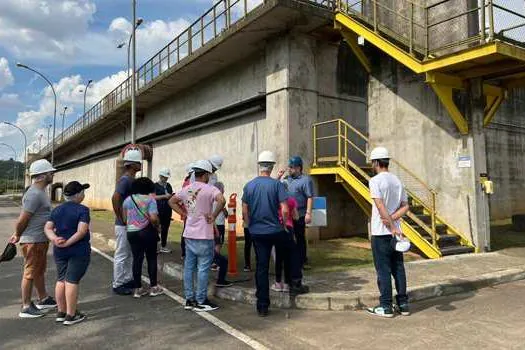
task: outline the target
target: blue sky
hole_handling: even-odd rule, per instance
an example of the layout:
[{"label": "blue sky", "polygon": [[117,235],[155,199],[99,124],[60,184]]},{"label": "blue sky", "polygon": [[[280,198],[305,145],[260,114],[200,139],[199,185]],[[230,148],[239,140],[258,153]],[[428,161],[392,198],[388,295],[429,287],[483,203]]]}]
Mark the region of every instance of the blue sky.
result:
[{"label": "blue sky", "polygon": [[[47,134],[46,126],[52,122],[54,100],[46,82],[29,71],[15,67],[17,62],[21,62],[42,72],[53,82],[58,95],[58,116],[67,105],[66,127],[79,117],[83,112],[83,89],[90,78],[95,82],[87,91],[88,108],[111,90],[126,77],[127,49],[116,49],[117,44],[128,39],[131,26],[131,0],[0,0],[0,121],[14,122],[28,133],[28,141],[38,148],[39,135],[43,135],[42,146],[46,144]],[[149,58],[212,6],[213,0],[137,0],[139,17],[145,18],[137,34],[138,64]],[[20,156],[23,152],[23,141],[16,129],[0,123],[0,140],[15,147]],[[0,146],[0,159],[10,158],[12,151]],[[62,119],[59,115],[57,119],[57,134],[61,130]]]}]

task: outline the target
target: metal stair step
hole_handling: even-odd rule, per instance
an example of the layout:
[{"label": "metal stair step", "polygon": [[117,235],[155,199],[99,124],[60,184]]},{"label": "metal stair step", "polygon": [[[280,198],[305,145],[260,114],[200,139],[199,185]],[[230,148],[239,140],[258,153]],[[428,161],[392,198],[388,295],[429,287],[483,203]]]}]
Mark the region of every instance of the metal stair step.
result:
[{"label": "metal stair step", "polygon": [[441,249],[441,252],[443,256],[447,256],[454,255],[471,253],[475,252],[473,247],[459,246],[452,246],[450,247],[446,247]]},{"label": "metal stair step", "polygon": [[445,248],[453,246],[459,246],[460,237],[456,235],[452,235],[446,234],[444,235],[440,235],[438,240],[438,244],[440,248]]}]

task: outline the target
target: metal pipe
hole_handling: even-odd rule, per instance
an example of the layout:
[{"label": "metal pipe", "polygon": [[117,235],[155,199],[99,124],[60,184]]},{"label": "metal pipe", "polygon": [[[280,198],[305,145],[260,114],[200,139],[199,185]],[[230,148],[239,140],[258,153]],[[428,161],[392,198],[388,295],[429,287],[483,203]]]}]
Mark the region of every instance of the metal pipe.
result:
[{"label": "metal pipe", "polygon": [[341,141],[342,143],[341,136],[341,121],[339,120],[337,121],[338,129],[338,136],[337,141],[338,139],[338,156],[337,165],[340,166],[341,164]]},{"label": "metal pipe", "polygon": [[485,15],[485,0],[482,0],[481,12],[480,29],[480,34],[481,40],[480,38],[482,45],[485,41],[485,20],[486,22]]},{"label": "metal pipe", "polygon": [[436,193],[433,191],[431,191],[432,203],[431,221],[432,239],[432,243],[434,247],[437,247],[437,243],[436,226]]},{"label": "metal pipe", "polygon": [[65,105],[62,115],[62,127],[61,131],[62,129],[61,136],[61,143],[63,143],[64,139],[64,131],[65,121],[65,117],[66,111],[68,107],[66,106]]},{"label": "metal pipe", "polygon": [[[52,83],[41,73],[34,69],[26,65],[20,63],[16,63],[17,67],[24,68],[34,72],[35,73],[44,79],[49,85],[50,86],[54,96],[54,105],[53,126],[53,136],[51,148],[51,164],[54,165],[54,151],[55,145],[56,121],[57,97],[56,92],[54,88]],[[49,142],[49,136],[48,138],[48,144]]]},{"label": "metal pipe", "polygon": [[378,31],[377,14],[377,2],[376,0],[372,0],[373,2],[373,19],[374,31],[376,32]]},{"label": "metal pipe", "polygon": [[409,53],[412,54],[413,54],[413,46],[414,28],[414,6],[412,3],[410,6],[410,30],[409,41],[410,39],[409,48]]},{"label": "metal pipe", "polygon": [[313,167],[316,167],[317,165],[317,127],[315,124],[313,127]]},{"label": "metal pipe", "polygon": [[132,34],[132,69],[131,80],[132,84],[131,109],[131,143],[134,144],[136,140],[136,27],[136,0],[132,0],[132,21],[133,25]]},{"label": "metal pipe", "polygon": [[488,40],[491,41],[494,39],[494,19],[493,4],[493,0],[487,0],[488,11],[489,21],[489,33]]}]

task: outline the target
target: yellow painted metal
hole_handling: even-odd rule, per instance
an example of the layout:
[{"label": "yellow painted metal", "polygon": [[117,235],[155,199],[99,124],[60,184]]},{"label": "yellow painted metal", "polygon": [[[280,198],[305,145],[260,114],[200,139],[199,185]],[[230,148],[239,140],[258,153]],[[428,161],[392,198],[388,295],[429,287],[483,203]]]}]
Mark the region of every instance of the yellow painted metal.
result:
[{"label": "yellow painted metal", "polygon": [[345,189],[351,196],[356,202],[358,205],[369,218],[371,217],[371,205],[362,197],[347,183],[343,181],[344,182],[340,182]]},{"label": "yellow painted metal", "polygon": [[461,134],[465,135],[468,134],[468,124],[461,112],[457,107],[453,100],[453,96],[452,92],[453,88],[448,86],[437,84],[431,83],[430,85],[451,117],[453,121],[456,125]]},{"label": "yellow painted metal", "polygon": [[487,126],[491,122],[495,115],[497,110],[501,105],[505,98],[504,95],[500,95],[502,96],[497,96],[492,104],[488,110],[485,114],[484,121],[484,126]]},{"label": "yellow painted metal", "polygon": [[362,50],[358,43],[358,36],[354,33],[347,30],[341,29],[341,33],[357,58],[365,70],[370,74],[372,70],[370,62]]}]

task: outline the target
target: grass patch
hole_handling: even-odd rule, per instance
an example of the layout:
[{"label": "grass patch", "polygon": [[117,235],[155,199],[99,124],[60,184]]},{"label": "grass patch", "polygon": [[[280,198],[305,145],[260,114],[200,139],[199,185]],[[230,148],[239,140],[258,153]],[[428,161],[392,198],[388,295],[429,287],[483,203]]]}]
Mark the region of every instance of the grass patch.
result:
[{"label": "grass patch", "polygon": [[501,220],[495,221],[491,223],[491,248],[493,251],[516,247],[525,247],[525,232],[520,232],[514,231],[510,218],[506,220]]}]

